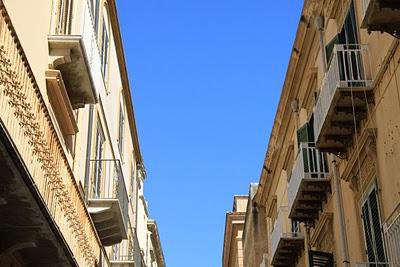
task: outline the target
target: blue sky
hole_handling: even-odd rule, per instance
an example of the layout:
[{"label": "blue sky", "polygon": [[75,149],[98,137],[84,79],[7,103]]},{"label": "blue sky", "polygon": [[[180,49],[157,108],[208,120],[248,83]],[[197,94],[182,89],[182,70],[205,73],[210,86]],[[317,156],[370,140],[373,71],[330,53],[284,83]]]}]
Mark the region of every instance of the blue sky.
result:
[{"label": "blue sky", "polygon": [[303,1],[284,0],[278,1],[256,0],[118,0],[118,6],[123,38],[134,101],[140,141],[148,175],[145,187],[145,193],[149,204],[151,216],[157,220],[165,256],[168,267],[221,267],[225,213],[232,208],[233,194],[247,194],[250,182],[258,181],[266,149],[296,30]]}]

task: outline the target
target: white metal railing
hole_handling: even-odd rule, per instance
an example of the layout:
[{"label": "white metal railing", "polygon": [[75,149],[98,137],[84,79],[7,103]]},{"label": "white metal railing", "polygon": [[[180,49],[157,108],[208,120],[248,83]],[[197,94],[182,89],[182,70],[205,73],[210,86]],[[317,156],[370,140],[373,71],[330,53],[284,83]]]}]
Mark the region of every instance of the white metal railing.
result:
[{"label": "white metal railing", "polygon": [[384,227],[384,233],[387,253],[388,255],[388,261],[390,264],[390,266],[400,266],[400,214],[398,214],[395,220],[389,225]]},{"label": "white metal railing", "polygon": [[86,2],[84,9],[83,21],[82,26],[82,36],[83,44],[85,52],[87,59],[86,59],[90,69],[93,84],[96,90],[96,98],[98,93],[105,89],[104,80],[103,75],[101,69],[101,61],[100,52],[97,40],[97,38],[90,9],[90,5],[88,1],[84,1]]},{"label": "white metal railing", "polygon": [[301,233],[299,232],[293,232],[292,230],[291,221],[288,217],[289,213],[288,207],[286,206],[282,206],[278,208],[278,214],[274,224],[274,228],[272,232],[271,239],[271,255],[274,256],[278,247],[279,242],[281,238],[295,238],[302,237]]},{"label": "white metal railing", "polygon": [[290,178],[288,186],[288,202],[289,210],[291,210],[302,180],[311,178],[314,179],[325,179],[329,176],[329,172],[325,153],[321,152],[316,148],[314,143],[300,142],[300,147]]},{"label": "white metal railing", "polygon": [[323,80],[314,115],[314,132],[316,137],[318,137],[336,91],[339,88],[346,88],[350,90],[357,88],[364,88],[372,86],[372,82],[371,67],[368,46],[359,44],[338,44],[334,46],[333,56],[329,68]]},{"label": "white metal railing", "polygon": [[360,1],[362,2],[361,11],[362,13],[362,17],[364,20],[365,16],[366,13],[371,0],[364,0]]},{"label": "white metal railing", "polygon": [[362,263],[357,263],[353,266],[358,267],[389,267],[389,264],[384,262],[360,262]]}]

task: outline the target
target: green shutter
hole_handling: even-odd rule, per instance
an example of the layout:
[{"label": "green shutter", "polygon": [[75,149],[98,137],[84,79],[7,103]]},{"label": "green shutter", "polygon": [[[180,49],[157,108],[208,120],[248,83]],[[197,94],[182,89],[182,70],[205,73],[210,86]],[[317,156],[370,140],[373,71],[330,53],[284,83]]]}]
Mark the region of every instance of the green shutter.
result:
[{"label": "green shutter", "polygon": [[329,67],[333,54],[333,52],[335,44],[339,44],[339,34],[338,34],[327,44],[325,48],[326,52],[327,64]]},{"label": "green shutter", "polygon": [[381,224],[380,220],[378,202],[376,188],[374,188],[369,194],[367,199],[362,207],[362,215],[364,230],[366,248],[366,252],[369,262],[386,262],[384,248],[384,243],[381,228]]}]

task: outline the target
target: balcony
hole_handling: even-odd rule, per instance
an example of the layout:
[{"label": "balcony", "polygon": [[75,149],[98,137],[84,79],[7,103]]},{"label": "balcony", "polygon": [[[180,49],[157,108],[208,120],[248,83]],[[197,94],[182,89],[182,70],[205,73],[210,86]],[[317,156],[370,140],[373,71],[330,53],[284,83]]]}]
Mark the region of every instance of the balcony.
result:
[{"label": "balcony", "polygon": [[351,45],[335,45],[331,62],[328,70],[324,78],[314,113],[314,133],[317,141],[316,146],[320,151],[333,153],[337,155],[346,153],[348,148],[352,145],[353,139],[353,135],[361,120],[366,118],[368,110],[368,103],[373,101],[371,71],[367,45],[349,44]]},{"label": "balcony", "polygon": [[361,28],[366,28],[369,32],[373,31],[386,32],[398,38],[400,37],[400,2],[397,0],[362,0],[362,10],[363,18]]},{"label": "balcony", "polygon": [[379,262],[364,262],[360,263],[357,263],[353,266],[358,267],[387,267],[391,266],[387,263]]},{"label": "balcony", "polygon": [[293,220],[306,223],[314,223],[322,209],[323,204],[331,190],[326,154],[315,148],[314,143],[301,143],[299,152],[296,159],[290,178],[288,188],[288,205],[290,213],[289,216]]},{"label": "balcony", "polygon": [[278,209],[278,214],[274,226],[271,239],[272,245],[271,244],[272,265],[277,266],[295,266],[299,256],[304,248],[304,238],[302,234],[298,231],[292,231],[292,226],[290,221],[288,218],[288,207],[283,206]]},{"label": "balcony", "polygon": [[126,239],[128,240],[123,240],[121,243],[114,245],[112,249],[112,253],[110,263],[111,261],[111,267],[135,267],[134,255],[133,246],[131,239]]},{"label": "balcony", "polygon": [[400,266],[400,241],[399,243],[400,237],[400,214],[398,214],[392,222],[388,225],[385,224],[384,229],[384,233],[386,246],[386,250],[388,258],[389,263],[390,262],[391,266]]},{"label": "balcony", "polygon": [[80,32],[71,33],[65,30],[59,30],[65,28],[67,18],[55,18],[56,22],[54,34],[48,36],[49,52],[49,67],[60,71],[66,87],[71,104],[74,109],[83,107],[86,104],[93,104],[98,102],[98,94],[103,83],[103,77],[101,71],[101,62],[97,39],[92,21],[88,4],[86,0],[83,16],[81,20],[76,19],[77,23],[81,23]]},{"label": "balcony", "polygon": [[88,195],[88,209],[94,223],[100,239],[104,246],[108,246],[119,243],[123,240],[127,238],[128,208],[128,197],[122,172],[120,160],[90,160],[91,178],[91,183]]}]

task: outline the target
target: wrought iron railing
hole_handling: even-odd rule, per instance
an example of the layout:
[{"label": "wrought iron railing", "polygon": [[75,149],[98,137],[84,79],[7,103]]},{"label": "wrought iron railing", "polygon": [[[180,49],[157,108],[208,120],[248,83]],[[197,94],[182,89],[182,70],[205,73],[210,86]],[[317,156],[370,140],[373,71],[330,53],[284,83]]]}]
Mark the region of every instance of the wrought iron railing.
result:
[{"label": "wrought iron railing", "polygon": [[384,262],[362,262],[361,263],[357,263],[356,262],[355,267],[389,267],[389,264]]},{"label": "wrought iron railing", "polygon": [[384,233],[386,246],[386,250],[388,255],[388,261],[390,264],[390,266],[400,266],[400,214],[398,214],[396,218],[394,220],[390,225],[384,227]]},{"label": "wrought iron railing", "polygon": [[289,213],[288,207],[286,206],[282,206],[278,208],[278,212],[277,217],[274,224],[274,228],[272,232],[271,239],[271,256],[275,255],[277,249],[281,238],[295,238],[302,237],[302,234],[298,231],[299,229],[297,228],[297,231],[292,231],[292,226],[291,221],[288,217]]},{"label": "wrought iron railing", "polygon": [[292,208],[294,201],[299,189],[302,180],[311,178],[316,179],[325,179],[328,177],[329,173],[326,156],[326,153],[321,152],[316,148],[314,143],[301,142],[300,147],[290,178],[288,188],[288,196],[289,210]]},{"label": "wrought iron railing", "polygon": [[68,247],[79,266],[94,266],[99,257],[101,249],[101,244],[96,234],[96,230],[91,220],[77,182],[67,157],[62,148],[62,142],[59,137],[43,96],[43,91],[37,83],[29,64],[30,60],[26,56],[5,6],[2,0],[0,0],[0,63],[0,83],[2,87],[0,91],[0,118],[21,158],[27,171],[32,174],[32,179],[35,184],[35,188],[40,192],[42,203],[46,208]]},{"label": "wrought iron railing", "polygon": [[330,107],[336,91],[339,88],[349,88],[350,90],[358,88],[372,87],[372,79],[368,46],[359,44],[341,44],[339,45],[335,45],[331,62],[328,70],[323,80],[314,115],[314,132],[316,137],[318,137]]},{"label": "wrought iron railing", "polygon": [[112,246],[111,262],[116,262],[114,261],[121,262],[133,262],[134,260],[134,250],[133,243],[131,237],[129,235],[128,239],[122,240],[122,242],[118,244]]},{"label": "wrought iron railing", "polygon": [[103,160],[90,160],[90,169],[91,171],[89,192],[87,192],[89,199],[118,199],[124,221],[125,227],[127,230],[128,218],[128,209],[129,201],[122,170],[120,160],[115,160],[105,159]]}]

